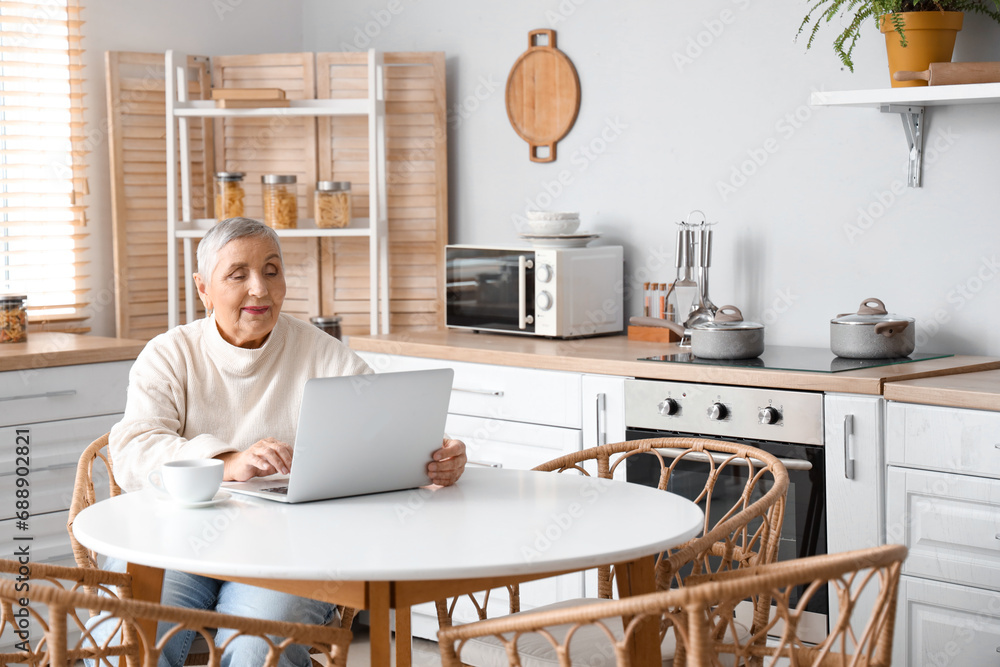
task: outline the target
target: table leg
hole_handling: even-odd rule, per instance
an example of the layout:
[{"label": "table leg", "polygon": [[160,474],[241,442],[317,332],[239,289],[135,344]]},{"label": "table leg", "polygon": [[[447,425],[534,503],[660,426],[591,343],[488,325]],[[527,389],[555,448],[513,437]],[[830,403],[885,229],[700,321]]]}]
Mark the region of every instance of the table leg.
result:
[{"label": "table leg", "polygon": [[[162,568],[152,567],[129,562],[126,568],[127,573],[132,576],[132,594],[134,599],[159,603],[161,598],[164,572]],[[155,642],[156,634],[156,621],[151,618],[137,621],[144,635],[150,638]],[[139,637],[139,641],[141,646],[143,638]]]},{"label": "table leg", "polygon": [[[615,564],[615,576],[619,597],[623,598],[655,591],[654,557],[647,557],[624,563]],[[632,650],[632,664],[640,666],[661,665],[659,641],[659,627],[654,618],[650,618],[639,625],[636,630]],[[623,624],[627,626],[632,618],[623,618]]]},{"label": "table leg", "polygon": [[396,667],[411,667],[412,661],[412,645],[411,622],[410,607],[406,606],[402,607],[397,606],[395,610],[395,633]]},{"label": "table leg", "polygon": [[370,582],[369,587],[369,605],[370,641],[371,667],[391,667],[391,651],[392,639],[390,629],[390,582]]}]

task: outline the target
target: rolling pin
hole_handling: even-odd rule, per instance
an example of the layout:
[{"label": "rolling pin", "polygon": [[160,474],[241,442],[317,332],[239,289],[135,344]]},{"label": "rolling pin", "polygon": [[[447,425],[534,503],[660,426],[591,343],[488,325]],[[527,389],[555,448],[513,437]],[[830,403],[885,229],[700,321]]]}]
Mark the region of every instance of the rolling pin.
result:
[{"label": "rolling pin", "polygon": [[928,70],[920,71],[896,71],[892,76],[897,81],[924,80],[928,81],[928,85],[939,85],[1000,82],[1000,62],[941,62],[939,63],[930,63]]}]

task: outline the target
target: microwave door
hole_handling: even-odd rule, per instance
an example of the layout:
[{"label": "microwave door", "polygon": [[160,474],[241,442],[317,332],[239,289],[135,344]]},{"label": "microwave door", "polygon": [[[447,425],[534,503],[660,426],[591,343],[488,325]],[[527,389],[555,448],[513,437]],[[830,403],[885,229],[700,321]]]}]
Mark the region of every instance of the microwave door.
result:
[{"label": "microwave door", "polygon": [[533,333],[534,293],[535,282],[532,253],[508,250],[477,248],[449,248],[446,269],[446,316],[448,326],[475,329]]}]

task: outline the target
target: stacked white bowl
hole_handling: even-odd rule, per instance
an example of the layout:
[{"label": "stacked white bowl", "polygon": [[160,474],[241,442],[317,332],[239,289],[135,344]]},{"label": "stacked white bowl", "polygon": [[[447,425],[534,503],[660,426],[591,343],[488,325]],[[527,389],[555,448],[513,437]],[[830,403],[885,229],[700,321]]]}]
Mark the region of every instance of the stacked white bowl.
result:
[{"label": "stacked white bowl", "polygon": [[577,230],[580,224],[579,212],[531,211],[527,211],[528,225],[532,233],[538,235],[549,235],[554,236],[570,234]]}]

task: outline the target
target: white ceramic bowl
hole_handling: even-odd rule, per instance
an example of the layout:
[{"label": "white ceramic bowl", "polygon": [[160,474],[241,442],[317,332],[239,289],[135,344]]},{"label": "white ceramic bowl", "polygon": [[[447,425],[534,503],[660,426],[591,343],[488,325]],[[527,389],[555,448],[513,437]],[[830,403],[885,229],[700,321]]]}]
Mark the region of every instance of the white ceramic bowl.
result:
[{"label": "white ceramic bowl", "polygon": [[532,233],[550,235],[569,234],[577,230],[580,224],[579,218],[574,219],[528,220],[528,225]]}]

